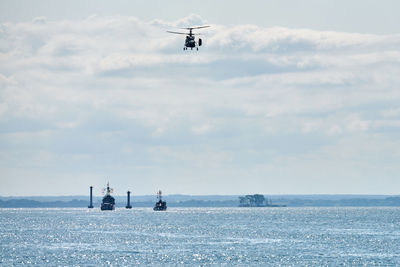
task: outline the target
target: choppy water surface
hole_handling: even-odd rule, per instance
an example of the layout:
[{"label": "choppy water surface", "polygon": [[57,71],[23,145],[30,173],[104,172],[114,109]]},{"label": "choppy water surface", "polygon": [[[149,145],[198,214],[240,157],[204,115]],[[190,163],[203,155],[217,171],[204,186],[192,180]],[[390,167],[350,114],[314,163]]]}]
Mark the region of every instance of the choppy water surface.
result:
[{"label": "choppy water surface", "polygon": [[166,212],[155,212],[150,209],[121,209],[114,211],[102,212],[98,209],[0,209],[0,229],[1,265],[32,265],[36,264],[53,266],[62,265],[89,265],[93,266],[106,265],[188,265],[192,266],[203,265],[331,265],[400,265],[400,208],[205,208],[172,208]]}]

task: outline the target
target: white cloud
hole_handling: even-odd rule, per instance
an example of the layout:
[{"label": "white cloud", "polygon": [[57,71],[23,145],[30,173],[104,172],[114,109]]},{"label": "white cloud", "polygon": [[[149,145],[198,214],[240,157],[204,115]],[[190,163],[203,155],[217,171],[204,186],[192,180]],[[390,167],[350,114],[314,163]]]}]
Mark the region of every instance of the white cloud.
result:
[{"label": "white cloud", "polygon": [[[190,173],[193,165],[198,173],[187,178],[186,193],[207,193],[206,185],[200,190],[190,186],[192,181],[208,175],[207,182],[216,179],[215,186],[227,181],[230,175],[251,173],[249,187],[256,189],[264,175],[253,171],[267,162],[281,162],[277,166],[285,167],[279,158],[305,168],[297,179],[305,178],[313,168],[309,155],[325,155],[320,161],[326,163],[344,148],[343,140],[356,140],[359,136],[372,147],[379,147],[383,139],[400,150],[395,134],[399,131],[400,76],[400,35],[379,35],[317,31],[308,29],[292,29],[280,27],[265,28],[254,25],[242,25],[231,27],[217,25],[201,30],[204,46],[198,51],[182,51],[184,36],[168,34],[164,31],[192,25],[209,24],[197,14],[173,22],[157,20],[146,22],[133,17],[113,16],[109,17],[93,16],[84,20],[68,21],[51,21],[40,17],[26,23],[5,23],[0,26],[0,121],[3,166],[20,166],[17,161],[51,163],[47,174],[37,173],[37,178],[54,176],[64,180],[68,172],[87,177],[102,171],[120,175],[123,183],[127,172],[134,172],[149,178],[162,172],[174,185],[174,176]],[[360,160],[365,166],[369,162],[367,157],[358,158],[357,153],[374,154],[374,150],[363,150],[362,145],[349,143],[355,161]],[[10,179],[14,176],[22,182],[25,178],[20,172],[2,168],[0,172]],[[270,175],[283,175],[287,181],[291,181],[290,173],[269,166]],[[331,165],[351,171],[349,165],[342,159]],[[233,183],[226,193],[240,193],[240,185]],[[378,154],[383,157],[389,157],[393,151],[386,146]],[[67,169],[62,163],[54,159],[70,162],[77,172]],[[141,188],[143,193],[153,192],[153,188]],[[396,170],[396,166],[389,162],[384,166]],[[374,176],[364,178],[375,183]],[[328,144],[332,152],[324,153]],[[87,192],[82,180],[82,193]],[[36,169],[30,165],[33,175]]]}]

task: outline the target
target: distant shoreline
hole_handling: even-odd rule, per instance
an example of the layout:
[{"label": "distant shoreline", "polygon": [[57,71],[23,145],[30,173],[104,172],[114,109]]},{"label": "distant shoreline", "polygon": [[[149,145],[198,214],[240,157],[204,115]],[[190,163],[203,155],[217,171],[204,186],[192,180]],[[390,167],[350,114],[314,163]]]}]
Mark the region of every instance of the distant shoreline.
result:
[{"label": "distant shoreline", "polygon": [[[364,195],[275,195],[267,197],[272,201],[272,204],[277,206],[298,207],[400,207],[400,196]],[[0,197],[0,208],[84,208],[88,206],[89,200],[89,196],[65,196],[39,197]],[[239,207],[239,196],[201,196],[179,195],[171,195],[163,197],[168,202],[168,207]],[[133,207],[153,207],[156,200],[154,196],[135,196],[131,198],[131,203]],[[126,204],[126,196],[116,196],[116,207],[124,207]],[[101,197],[95,197],[93,204],[95,208],[100,206]]]}]

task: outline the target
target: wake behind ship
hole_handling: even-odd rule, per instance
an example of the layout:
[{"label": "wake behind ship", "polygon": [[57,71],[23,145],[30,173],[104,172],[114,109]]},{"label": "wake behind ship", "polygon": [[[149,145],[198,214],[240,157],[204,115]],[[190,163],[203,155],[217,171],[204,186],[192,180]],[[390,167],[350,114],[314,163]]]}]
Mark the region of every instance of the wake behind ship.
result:
[{"label": "wake behind ship", "polygon": [[103,198],[101,205],[101,210],[114,210],[115,208],[115,201],[114,197],[111,196],[112,189],[110,189],[109,184],[108,182],[107,184],[106,193],[104,197]]}]

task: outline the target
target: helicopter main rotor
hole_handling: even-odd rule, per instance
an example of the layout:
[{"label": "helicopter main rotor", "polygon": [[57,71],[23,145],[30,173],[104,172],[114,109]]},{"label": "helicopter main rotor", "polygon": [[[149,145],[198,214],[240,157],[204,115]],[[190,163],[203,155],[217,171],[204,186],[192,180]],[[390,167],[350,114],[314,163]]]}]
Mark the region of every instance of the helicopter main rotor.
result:
[{"label": "helicopter main rotor", "polygon": [[191,36],[194,35],[201,35],[198,33],[192,33],[192,30],[197,29],[199,29],[211,27],[212,26],[205,25],[205,26],[189,27],[180,28],[183,29],[189,30],[189,33],[175,32],[171,31],[167,31],[167,32],[177,34],[182,34]]},{"label": "helicopter main rotor", "polygon": [[167,31],[168,33],[179,34],[192,36],[193,35],[202,35],[199,33],[194,33],[188,32],[190,33],[177,32],[171,31]]},{"label": "helicopter main rotor", "polygon": [[189,35],[200,35],[198,34],[192,34],[192,30],[195,29],[199,29],[211,27],[209,26],[205,25],[207,26],[203,26],[191,27],[183,28],[181,29],[185,29],[189,30]]}]

